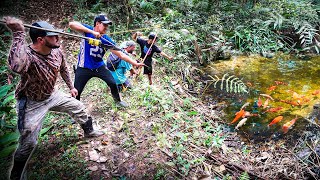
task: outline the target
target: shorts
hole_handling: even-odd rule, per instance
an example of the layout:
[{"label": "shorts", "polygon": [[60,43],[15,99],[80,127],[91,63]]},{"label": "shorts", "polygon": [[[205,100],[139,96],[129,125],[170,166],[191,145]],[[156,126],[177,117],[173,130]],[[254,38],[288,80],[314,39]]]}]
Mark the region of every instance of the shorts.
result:
[{"label": "shorts", "polygon": [[152,73],[152,61],[146,61],[143,63],[147,66],[144,66],[144,74],[148,74],[151,75]]}]

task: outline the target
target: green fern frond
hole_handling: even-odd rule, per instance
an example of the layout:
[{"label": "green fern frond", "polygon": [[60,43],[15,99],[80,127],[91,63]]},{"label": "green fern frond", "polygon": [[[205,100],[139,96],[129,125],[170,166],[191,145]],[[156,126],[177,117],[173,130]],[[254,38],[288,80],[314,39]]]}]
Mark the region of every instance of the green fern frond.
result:
[{"label": "green fern frond", "polygon": [[[212,82],[209,86],[213,84],[214,88],[217,88],[217,84],[220,83],[219,89],[222,90],[224,90],[229,93],[248,93],[247,87],[243,81],[233,75],[230,75],[227,73],[223,75],[221,79],[216,75],[213,77],[209,75],[209,78],[210,76],[211,80],[208,80]],[[207,86],[206,85],[205,90],[209,87]]]},{"label": "green fern frond", "polygon": [[297,24],[296,29],[296,34],[298,34],[299,35],[300,43],[304,48],[304,50],[307,50],[314,46],[314,42],[316,41],[316,36],[319,36],[318,32],[319,31],[312,26],[312,25],[307,22],[303,22],[302,24]]},{"label": "green fern frond", "polygon": [[220,89],[223,90],[223,82],[225,78],[226,75],[227,77],[228,73],[227,73],[225,74],[224,74],[221,80],[221,82]]},{"label": "green fern frond", "polygon": [[250,178],[249,174],[247,172],[243,172],[239,178],[239,180],[249,180]]},{"label": "green fern frond", "polygon": [[216,74],[215,77],[217,78],[214,85],[214,88],[216,88],[216,86],[220,79],[219,78]]},{"label": "green fern frond", "polygon": [[228,83],[230,79],[231,78],[235,76],[233,75],[231,75],[231,77],[230,75],[226,81],[226,91],[229,92],[230,90],[230,86],[229,88]]},{"label": "green fern frond", "polygon": [[236,77],[232,79],[230,83],[230,92],[234,91],[233,90],[233,86],[234,88],[233,83],[233,81],[240,79]]}]

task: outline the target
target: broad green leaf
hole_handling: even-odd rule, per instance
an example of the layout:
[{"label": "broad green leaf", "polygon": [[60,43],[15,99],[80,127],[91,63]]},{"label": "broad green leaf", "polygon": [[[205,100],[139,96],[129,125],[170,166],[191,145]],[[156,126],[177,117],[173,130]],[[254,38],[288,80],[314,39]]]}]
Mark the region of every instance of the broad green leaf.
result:
[{"label": "broad green leaf", "polygon": [[12,102],[15,98],[15,96],[13,95],[11,95],[6,98],[5,99],[2,103],[2,105],[6,105],[8,102]]},{"label": "broad green leaf", "polygon": [[13,85],[5,85],[1,87],[0,88],[0,98],[2,98],[8,94],[8,92],[12,86]]},{"label": "broad green leaf", "polygon": [[41,136],[48,132],[53,126],[49,126],[51,127],[43,128],[40,132],[40,136]]},{"label": "broad green leaf", "polygon": [[7,145],[13,142],[18,141],[19,135],[19,133],[17,132],[12,132],[7,134],[6,134],[0,137],[0,145],[3,146]]},{"label": "broad green leaf", "polygon": [[14,152],[18,145],[19,144],[16,144],[6,147],[0,151],[0,158],[6,157],[10,155],[10,154]]}]

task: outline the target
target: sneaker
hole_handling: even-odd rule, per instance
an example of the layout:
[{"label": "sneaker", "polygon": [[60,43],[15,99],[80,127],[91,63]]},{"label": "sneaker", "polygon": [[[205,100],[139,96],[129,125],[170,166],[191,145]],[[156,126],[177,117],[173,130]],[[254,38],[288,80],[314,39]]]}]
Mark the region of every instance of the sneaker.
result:
[{"label": "sneaker", "polygon": [[117,103],[116,101],[116,105],[123,107],[128,107],[129,106],[126,102],[122,101],[118,101]]}]

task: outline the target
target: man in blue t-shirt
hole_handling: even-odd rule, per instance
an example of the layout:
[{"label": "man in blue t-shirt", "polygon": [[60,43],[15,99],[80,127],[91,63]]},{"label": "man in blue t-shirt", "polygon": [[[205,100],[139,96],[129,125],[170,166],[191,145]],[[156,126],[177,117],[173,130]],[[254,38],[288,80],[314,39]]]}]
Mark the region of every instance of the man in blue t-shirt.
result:
[{"label": "man in blue t-shirt", "polygon": [[116,103],[127,108],[127,104],[121,100],[115,81],[111,74],[105,66],[105,63],[103,59],[105,53],[107,49],[106,47],[110,48],[110,51],[115,54],[122,59],[136,66],[143,66],[143,63],[138,63],[125,54],[121,51],[115,47],[115,43],[106,33],[109,25],[112,25],[112,21],[111,21],[104,15],[97,15],[94,20],[94,25],[93,27],[89,25],[78,22],[70,22],[69,27],[73,30],[80,32],[86,37],[93,38],[97,38],[101,40],[101,44],[105,47],[90,45],[88,41],[84,39],[81,42],[80,47],[80,51],[78,56],[78,60],[77,69],[75,73],[75,78],[74,87],[78,90],[78,94],[77,99],[80,100],[80,96],[87,82],[93,77],[97,77],[101,79],[107,83],[111,90],[111,93]]},{"label": "man in blue t-shirt", "polygon": [[[158,38],[155,33],[150,33],[150,34],[147,41],[139,37],[140,36],[143,34],[141,32],[137,32],[132,35],[133,40],[135,40],[140,46],[141,54],[140,58],[143,60],[144,58],[144,62],[143,63],[147,66],[145,67],[144,68],[144,74],[148,74],[149,84],[152,85],[152,57],[154,53],[161,53],[159,54],[170,60],[174,59],[173,58],[172,56],[169,56],[159,49],[155,44]],[[152,48],[151,46],[152,44]]]},{"label": "man in blue t-shirt", "polygon": [[[130,70],[130,74],[136,74],[136,73],[131,64],[121,59],[116,55],[112,53],[111,52],[107,59],[107,66],[116,82],[119,91],[120,91],[125,88],[131,88],[131,86],[130,82],[126,76],[126,72]],[[126,41],[122,43],[121,42],[120,48],[124,50],[124,51],[127,55],[132,54],[133,54],[136,47],[135,42],[131,41]]]}]

